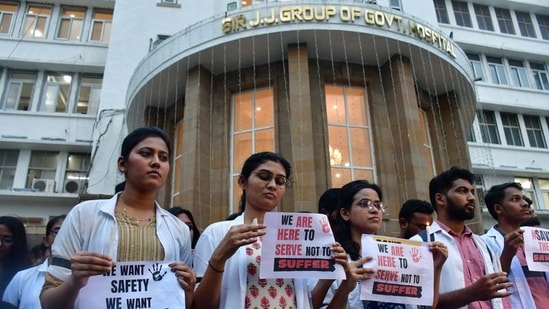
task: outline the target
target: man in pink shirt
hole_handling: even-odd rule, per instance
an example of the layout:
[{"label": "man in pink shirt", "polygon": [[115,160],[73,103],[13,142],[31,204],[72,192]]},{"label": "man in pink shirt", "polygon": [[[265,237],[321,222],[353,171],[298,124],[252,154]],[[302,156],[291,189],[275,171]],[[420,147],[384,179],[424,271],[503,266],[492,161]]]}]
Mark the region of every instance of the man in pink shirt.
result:
[{"label": "man in pink shirt", "polygon": [[[507,274],[501,270],[499,258],[487,246],[481,237],[473,233],[470,228],[465,225],[465,220],[473,219],[476,206],[474,192],[474,175],[468,170],[456,167],[452,167],[432,179],[429,184],[429,191],[431,202],[437,213],[438,218],[430,228],[431,241],[435,240],[444,243],[448,248],[448,258],[442,269],[440,288],[439,308],[466,308],[470,309],[491,308],[508,308],[508,302],[501,299],[513,294],[505,289],[513,285],[508,281]],[[422,240],[421,235],[416,235],[411,240]]]}]

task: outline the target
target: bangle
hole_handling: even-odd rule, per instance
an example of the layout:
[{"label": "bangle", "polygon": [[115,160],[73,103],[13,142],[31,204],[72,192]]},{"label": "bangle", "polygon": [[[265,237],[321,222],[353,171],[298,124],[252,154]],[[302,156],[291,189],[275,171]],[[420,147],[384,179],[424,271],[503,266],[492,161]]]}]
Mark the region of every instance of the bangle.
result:
[{"label": "bangle", "polygon": [[224,271],[225,270],[220,270],[215,268],[211,263],[212,262],[208,261],[208,266],[214,271],[218,273],[223,273]]}]

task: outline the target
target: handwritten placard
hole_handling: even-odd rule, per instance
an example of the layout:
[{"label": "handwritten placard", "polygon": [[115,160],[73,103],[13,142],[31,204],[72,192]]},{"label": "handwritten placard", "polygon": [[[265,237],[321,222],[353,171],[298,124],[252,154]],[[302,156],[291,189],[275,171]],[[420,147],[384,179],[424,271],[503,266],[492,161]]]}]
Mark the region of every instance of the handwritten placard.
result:
[{"label": "handwritten placard", "polygon": [[335,240],[327,218],[324,214],[306,213],[276,213],[272,212],[265,215],[264,222],[267,227],[262,242],[262,247],[260,271],[260,278],[303,278],[326,279],[345,279],[344,269],[331,258],[331,248]]},{"label": "handwritten placard", "polygon": [[547,229],[532,227],[521,227],[522,230],[524,230],[524,250],[526,258],[528,269],[531,271],[536,271],[549,272],[549,230]]},{"label": "handwritten placard", "polygon": [[92,309],[153,308],[185,308],[185,296],[184,291],[179,284],[174,273],[170,271],[168,263],[162,262],[117,262],[110,272],[103,275],[90,277],[88,283],[80,292],[77,301],[77,308]]},{"label": "handwritten placard", "polygon": [[360,299],[367,300],[406,304],[431,306],[433,301],[433,287],[434,283],[433,256],[426,244],[418,242],[396,238],[373,235],[362,235],[362,257],[371,256],[373,260],[367,263],[362,267],[375,269],[375,273],[372,279],[362,281]]}]

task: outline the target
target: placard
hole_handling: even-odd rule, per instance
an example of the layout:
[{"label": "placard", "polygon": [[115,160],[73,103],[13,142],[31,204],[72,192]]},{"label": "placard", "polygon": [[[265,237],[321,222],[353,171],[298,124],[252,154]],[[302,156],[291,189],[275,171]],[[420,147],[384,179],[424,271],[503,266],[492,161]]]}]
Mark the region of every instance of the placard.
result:
[{"label": "placard", "polygon": [[521,227],[522,230],[524,230],[523,237],[524,235],[524,250],[529,271],[536,271],[549,272],[549,230],[541,228],[533,227]]},{"label": "placard", "polygon": [[370,256],[374,258],[362,267],[375,269],[375,273],[371,279],[361,281],[361,290],[360,299],[366,300],[415,305],[431,306],[433,301],[433,287],[434,283],[433,256],[426,243],[419,242],[396,238],[373,235],[362,235],[362,257]]},{"label": "placard", "polygon": [[163,262],[117,262],[109,273],[102,275],[90,277],[87,285],[81,289],[77,300],[77,304],[76,308],[93,309],[123,309],[152,308],[154,309],[185,308],[185,294],[183,289],[177,281],[175,274],[170,270],[169,263]]},{"label": "placard", "polygon": [[335,240],[326,215],[313,213],[280,213],[270,212],[265,214],[264,223],[266,227],[266,233],[262,240],[262,247],[260,271],[260,278],[300,278],[323,279],[345,279],[345,274],[342,266],[335,263],[331,256],[331,248]]}]

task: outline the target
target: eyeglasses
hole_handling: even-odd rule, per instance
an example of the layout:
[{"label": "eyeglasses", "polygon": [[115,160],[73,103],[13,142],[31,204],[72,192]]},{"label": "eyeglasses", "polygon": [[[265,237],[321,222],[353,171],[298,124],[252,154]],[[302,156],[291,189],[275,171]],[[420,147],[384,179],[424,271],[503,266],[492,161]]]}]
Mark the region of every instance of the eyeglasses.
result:
[{"label": "eyeglasses", "polygon": [[184,222],[188,227],[191,232],[194,228],[194,226],[192,222]]},{"label": "eyeglasses", "polygon": [[363,199],[354,204],[362,208],[367,208],[369,212],[373,212],[375,210],[382,212],[380,213],[385,213],[387,209],[387,207],[383,205],[384,204],[380,201],[374,202],[368,199]]},{"label": "eyeglasses", "polygon": [[0,236],[0,241],[1,243],[6,245],[10,245],[14,242],[14,238],[9,236],[2,236],[1,238]]},{"label": "eyeglasses", "polygon": [[258,178],[268,183],[274,178],[275,182],[276,185],[281,186],[286,186],[288,183],[288,179],[284,176],[280,175],[276,175],[276,176],[271,173],[267,171],[260,171],[255,173]]}]

